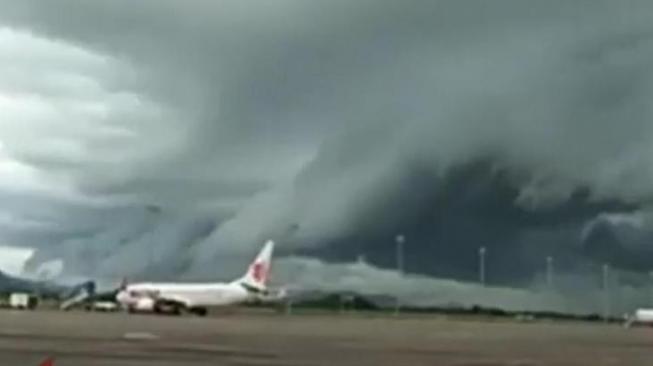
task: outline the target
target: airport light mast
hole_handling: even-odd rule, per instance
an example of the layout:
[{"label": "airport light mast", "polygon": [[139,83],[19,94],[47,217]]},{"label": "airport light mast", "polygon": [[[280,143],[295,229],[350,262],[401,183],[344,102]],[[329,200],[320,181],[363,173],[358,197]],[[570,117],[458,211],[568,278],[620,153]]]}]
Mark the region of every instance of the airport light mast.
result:
[{"label": "airport light mast", "polygon": [[609,264],[604,264],[602,267],[602,281],[603,285],[604,305],[604,320],[607,322],[611,314],[611,308],[610,289],[609,282],[610,272],[610,268]]},{"label": "airport light mast", "polygon": [[482,246],[483,247],[480,247],[478,252],[479,256],[479,281],[482,286],[486,286],[486,262],[485,264],[487,250],[486,247]]},{"label": "airport light mast", "polygon": [[[404,251],[405,235],[400,234],[395,237],[396,248],[396,252],[397,270],[399,276],[402,278],[404,270]],[[401,303],[399,294],[396,295],[395,314],[399,315],[400,311]]]},{"label": "airport light mast", "polygon": [[650,300],[650,305],[653,306],[653,270],[649,272],[649,284]]},{"label": "airport light mast", "polygon": [[552,256],[548,256],[546,259],[546,276],[547,286],[549,290],[553,289],[553,274],[554,269],[553,265],[554,263],[554,259]]}]

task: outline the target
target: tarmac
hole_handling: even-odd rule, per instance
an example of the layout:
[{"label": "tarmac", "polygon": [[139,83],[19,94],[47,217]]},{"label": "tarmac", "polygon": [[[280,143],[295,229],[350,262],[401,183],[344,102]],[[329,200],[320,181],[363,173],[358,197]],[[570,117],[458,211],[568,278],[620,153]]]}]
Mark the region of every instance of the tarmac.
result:
[{"label": "tarmac", "polygon": [[0,366],[15,366],[37,365],[47,357],[54,357],[56,366],[105,366],[241,365],[354,365],[358,366],[443,365],[459,366],[612,365],[652,365],[653,345],[653,328],[625,329],[619,325],[541,322],[525,323],[485,320],[456,320],[433,316],[298,315],[266,314],[230,314],[207,318],[50,311],[8,311],[0,311]]}]

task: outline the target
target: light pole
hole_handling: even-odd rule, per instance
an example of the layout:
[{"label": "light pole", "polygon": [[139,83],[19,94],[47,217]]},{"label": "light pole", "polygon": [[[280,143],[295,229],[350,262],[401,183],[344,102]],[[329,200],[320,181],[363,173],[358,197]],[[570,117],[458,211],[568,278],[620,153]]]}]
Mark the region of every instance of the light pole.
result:
[{"label": "light pole", "polygon": [[288,298],[286,301],[286,315],[292,315],[292,308],[293,304],[292,299]]},{"label": "light pole", "polygon": [[609,282],[610,271],[610,267],[607,263],[602,266],[602,280],[603,284],[604,304],[604,319],[606,322],[609,318],[611,313],[611,304]]},{"label": "light pole", "polygon": [[[146,214],[150,216],[152,224],[156,220],[161,213],[162,209],[158,205],[150,204],[145,206]],[[148,253],[148,257],[146,271],[150,271],[150,275],[153,271],[153,269],[156,264],[155,252],[153,242],[148,245],[149,252]]]},{"label": "light pole", "polygon": [[480,247],[478,252],[479,256],[479,281],[482,286],[485,286],[486,282],[486,266],[485,262],[487,250],[485,247]]},{"label": "light pole", "polygon": [[649,284],[650,300],[649,300],[651,305],[653,305],[653,271],[650,271],[649,274]]},{"label": "light pole", "polygon": [[547,286],[549,290],[553,289],[553,276],[554,266],[553,268],[554,259],[551,255],[546,258],[546,276]]},{"label": "light pole", "polygon": [[[395,237],[396,249],[397,271],[400,277],[403,276],[404,266],[404,243],[406,239],[403,235],[400,234]],[[395,314],[399,316],[401,304],[399,294],[397,294],[396,299],[395,310]]]}]

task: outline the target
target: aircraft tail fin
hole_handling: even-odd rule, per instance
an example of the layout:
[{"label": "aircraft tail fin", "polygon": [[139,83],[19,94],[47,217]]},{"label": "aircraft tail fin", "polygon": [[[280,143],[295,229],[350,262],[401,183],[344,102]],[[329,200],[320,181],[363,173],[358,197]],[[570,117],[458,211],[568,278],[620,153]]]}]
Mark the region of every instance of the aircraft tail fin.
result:
[{"label": "aircraft tail fin", "polygon": [[61,310],[67,310],[76,305],[81,303],[94,296],[95,296],[96,286],[93,281],[88,281],[73,287],[68,295],[65,299],[60,305]]},{"label": "aircraft tail fin", "polygon": [[247,272],[238,282],[250,290],[261,291],[265,290],[268,282],[271,268],[271,263],[274,247],[274,242],[270,240],[266,242],[264,246],[255,259],[250,265]]}]

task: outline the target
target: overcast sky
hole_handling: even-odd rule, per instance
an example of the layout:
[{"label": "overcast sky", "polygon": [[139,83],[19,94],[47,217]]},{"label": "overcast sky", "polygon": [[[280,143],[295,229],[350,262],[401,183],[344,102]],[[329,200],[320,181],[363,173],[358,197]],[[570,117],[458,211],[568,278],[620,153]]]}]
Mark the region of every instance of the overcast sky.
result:
[{"label": "overcast sky", "polygon": [[31,265],[61,257],[69,274],[116,278],[121,276],[202,277],[236,274],[265,238],[277,239],[281,255],[299,254],[333,262],[349,262],[362,253],[378,267],[393,267],[393,236],[406,233],[409,271],[438,277],[468,280],[475,278],[475,254],[479,245],[490,246],[496,284],[528,284],[541,270],[544,256],[556,255],[561,270],[570,273],[588,271],[604,261],[632,271],[647,271],[653,264],[650,204],[653,193],[653,5],[648,1],[486,1],[286,0],[266,1],[0,0],[0,244],[37,248]]}]

